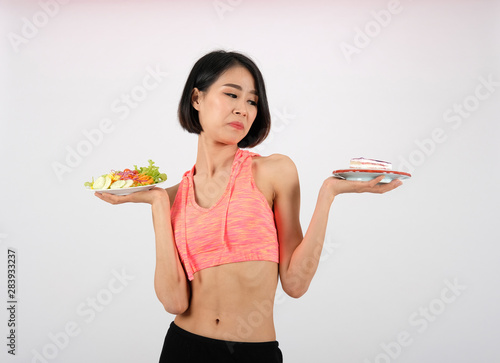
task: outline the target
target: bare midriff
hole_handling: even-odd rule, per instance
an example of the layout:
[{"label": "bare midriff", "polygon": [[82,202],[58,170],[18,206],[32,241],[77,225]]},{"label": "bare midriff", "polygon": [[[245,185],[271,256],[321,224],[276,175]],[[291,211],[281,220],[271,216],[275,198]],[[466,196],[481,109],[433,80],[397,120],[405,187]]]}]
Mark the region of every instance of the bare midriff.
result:
[{"label": "bare midriff", "polygon": [[246,342],[264,342],[276,340],[273,316],[274,301],[278,280],[278,263],[266,261],[244,261],[246,262],[231,263],[204,269],[195,273],[194,278],[191,282],[191,299],[189,309],[175,317],[175,324],[181,328],[195,334],[215,339]]}]

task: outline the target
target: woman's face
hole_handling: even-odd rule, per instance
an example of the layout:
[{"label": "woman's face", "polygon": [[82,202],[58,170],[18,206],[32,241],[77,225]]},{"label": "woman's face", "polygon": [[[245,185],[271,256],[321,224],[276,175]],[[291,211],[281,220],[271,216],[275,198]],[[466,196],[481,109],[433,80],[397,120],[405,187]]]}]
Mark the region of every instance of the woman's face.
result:
[{"label": "woman's face", "polygon": [[257,107],[258,97],[256,93],[255,84],[254,80],[250,72],[245,68],[241,66],[235,66],[224,72],[204,93],[195,88],[192,97],[192,105],[199,113],[199,118],[203,131],[201,135],[211,138],[215,141],[231,145],[236,144],[244,138],[250,129],[257,115]]}]

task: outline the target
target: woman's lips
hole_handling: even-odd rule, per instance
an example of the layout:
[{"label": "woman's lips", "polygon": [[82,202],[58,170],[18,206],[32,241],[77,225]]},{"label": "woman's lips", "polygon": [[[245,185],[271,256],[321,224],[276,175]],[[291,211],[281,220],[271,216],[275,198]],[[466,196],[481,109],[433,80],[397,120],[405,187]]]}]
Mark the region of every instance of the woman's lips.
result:
[{"label": "woman's lips", "polygon": [[235,128],[239,130],[245,129],[244,128],[244,127],[243,123],[239,122],[232,122],[228,125],[230,125]]}]

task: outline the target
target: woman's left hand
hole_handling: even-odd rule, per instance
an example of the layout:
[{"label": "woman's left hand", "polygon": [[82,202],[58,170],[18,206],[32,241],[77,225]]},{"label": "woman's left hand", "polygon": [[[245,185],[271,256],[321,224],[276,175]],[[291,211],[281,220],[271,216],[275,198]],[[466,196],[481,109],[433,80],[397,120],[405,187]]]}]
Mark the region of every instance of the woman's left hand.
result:
[{"label": "woman's left hand", "polygon": [[331,193],[334,197],[337,195],[345,193],[363,193],[367,192],[372,193],[377,193],[381,194],[392,190],[402,185],[401,181],[397,179],[392,180],[390,183],[381,183],[379,182],[385,178],[382,174],[381,176],[369,181],[351,181],[345,180],[335,177],[330,177],[325,180],[325,186]]}]

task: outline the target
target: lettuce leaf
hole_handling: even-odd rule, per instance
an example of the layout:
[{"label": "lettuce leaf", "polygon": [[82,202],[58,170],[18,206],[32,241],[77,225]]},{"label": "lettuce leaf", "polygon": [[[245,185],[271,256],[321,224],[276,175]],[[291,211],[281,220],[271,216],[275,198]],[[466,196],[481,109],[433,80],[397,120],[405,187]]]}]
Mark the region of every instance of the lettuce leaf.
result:
[{"label": "lettuce leaf", "polygon": [[155,166],[153,161],[151,160],[152,159],[148,160],[149,165],[146,167],[142,167],[138,168],[137,165],[134,165],[135,170],[136,170],[140,173],[147,175],[153,178],[154,182],[155,183],[159,183],[164,181],[167,180],[167,175],[164,173],[160,173],[159,171],[159,167]]}]

